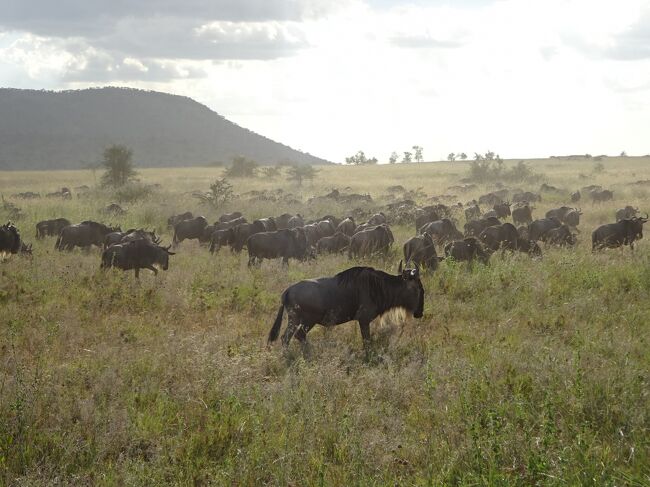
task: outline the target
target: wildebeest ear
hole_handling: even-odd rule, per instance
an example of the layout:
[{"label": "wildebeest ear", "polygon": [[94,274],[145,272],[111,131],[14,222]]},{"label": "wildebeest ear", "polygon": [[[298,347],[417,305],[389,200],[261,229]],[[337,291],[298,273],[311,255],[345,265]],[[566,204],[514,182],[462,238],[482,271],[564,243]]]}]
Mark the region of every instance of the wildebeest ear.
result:
[{"label": "wildebeest ear", "polygon": [[403,266],[403,262],[401,259],[398,267],[398,274],[402,274]]}]

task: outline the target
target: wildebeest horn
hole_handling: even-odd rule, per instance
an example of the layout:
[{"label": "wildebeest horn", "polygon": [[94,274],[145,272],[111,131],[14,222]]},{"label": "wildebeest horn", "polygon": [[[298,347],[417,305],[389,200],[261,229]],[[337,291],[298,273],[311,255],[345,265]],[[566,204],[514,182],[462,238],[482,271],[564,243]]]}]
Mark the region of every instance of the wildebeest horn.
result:
[{"label": "wildebeest horn", "polygon": [[402,274],[403,268],[403,262],[401,259],[398,267],[398,274]]}]

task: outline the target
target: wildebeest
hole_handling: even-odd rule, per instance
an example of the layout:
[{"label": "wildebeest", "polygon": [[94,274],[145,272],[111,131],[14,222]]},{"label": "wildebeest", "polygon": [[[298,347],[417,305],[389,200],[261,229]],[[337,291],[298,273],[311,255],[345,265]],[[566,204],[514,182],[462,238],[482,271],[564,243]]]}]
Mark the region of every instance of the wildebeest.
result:
[{"label": "wildebeest", "polygon": [[224,222],[219,221],[215,223],[213,227],[213,231],[226,229],[233,228],[238,225],[243,223],[247,223],[246,217],[241,216],[231,220]]},{"label": "wildebeest", "polygon": [[554,217],[550,218],[539,219],[534,221],[529,225],[528,230],[528,239],[534,241],[545,241],[547,233],[552,229],[560,227],[563,223],[557,218]]},{"label": "wildebeest", "polygon": [[284,213],[274,218],[276,219],[275,220],[276,224],[278,230],[280,230],[288,228],[289,220],[294,216],[288,213]]},{"label": "wildebeest", "polygon": [[113,245],[104,250],[102,257],[101,269],[106,269],[112,267],[116,267],[123,270],[129,270],[134,269],[136,278],[139,278],[139,273],[140,269],[148,269],[152,271],[157,275],[158,271],[153,264],[159,264],[163,270],[167,270],[169,265],[169,256],[175,254],[169,251],[169,247],[162,247],[155,244],[147,239],[141,239]]},{"label": "wildebeest", "polygon": [[146,239],[155,244],[160,244],[160,239],[155,235],[155,231],[147,231],[143,229],[129,229],[125,232],[118,231],[109,233],[104,237],[104,249],[105,249],[112,245],[120,243],[124,243],[135,240]]},{"label": "wildebeest", "polygon": [[347,217],[339,223],[336,229],[337,232],[341,232],[348,236],[353,236],[356,226],[354,219],[351,217]]},{"label": "wildebeest", "polygon": [[341,221],[342,220],[333,215],[329,214],[317,219],[317,222],[329,221],[332,225],[335,230],[340,223]]},{"label": "wildebeest", "polygon": [[211,253],[218,252],[221,247],[228,245],[232,246],[234,239],[234,228],[229,228],[227,229],[215,230],[212,234],[210,240],[210,245],[209,249]]},{"label": "wildebeest", "polygon": [[592,203],[598,203],[611,200],[613,199],[613,191],[607,190],[599,190],[595,189],[597,190],[592,190],[589,194],[592,200]]},{"label": "wildebeest", "polygon": [[488,217],[490,218],[485,218],[468,222],[464,226],[465,236],[478,236],[486,228],[490,226],[500,225],[501,221],[495,217]]},{"label": "wildebeest", "polygon": [[540,187],[540,191],[543,192],[549,192],[558,193],[562,191],[558,188],[554,186],[550,185],[546,183],[543,183]]},{"label": "wildebeest", "polygon": [[11,198],[32,199],[37,199],[41,198],[41,197],[40,193],[33,192],[31,191],[26,191],[28,192],[23,192],[11,195],[13,197]]},{"label": "wildebeest", "polygon": [[126,215],[127,211],[118,204],[114,203],[111,203],[102,209],[101,212],[108,215],[121,216]]},{"label": "wildebeest", "polygon": [[405,262],[425,266],[432,271],[438,268],[438,258],[433,239],[430,234],[424,233],[423,235],[412,237],[407,240],[403,246],[404,258]]},{"label": "wildebeest", "polygon": [[380,212],[371,216],[367,223],[370,225],[374,226],[379,225],[383,223],[387,223],[386,215],[382,212]]},{"label": "wildebeest", "polygon": [[317,223],[306,224],[302,227],[306,236],[308,246],[315,246],[317,242],[321,237],[320,230]]},{"label": "wildebeest", "polygon": [[525,240],[529,240],[529,229],[528,225],[520,225],[517,229],[518,232],[520,237],[521,238]]},{"label": "wildebeest", "polygon": [[453,222],[449,219],[446,218],[441,220],[430,222],[422,226],[419,230],[419,234],[428,233],[435,240],[439,242],[451,241],[463,237],[462,233],[458,231]]},{"label": "wildebeest", "polygon": [[520,252],[528,253],[531,257],[542,257],[542,251],[539,245],[534,241],[523,238],[519,238],[517,243],[517,247]]},{"label": "wildebeest", "polygon": [[296,214],[296,215],[290,218],[287,225],[287,228],[290,229],[301,227],[303,227],[305,223],[303,218],[300,214]]},{"label": "wildebeest", "polygon": [[283,346],[287,346],[294,335],[302,344],[306,346],[306,335],[314,325],[333,326],[354,320],[358,321],[365,349],[370,345],[370,324],[374,319],[395,308],[402,308],[417,318],[423,317],[424,297],[424,289],[420,280],[418,268],[402,270],[401,262],[398,275],[394,276],[370,267],[353,267],[334,276],[300,281],[286,289],[281,296],[281,303],[274,323],[269,333],[268,342],[274,342],[279,336],[285,309],[288,316],[288,324],[282,339]]},{"label": "wildebeest", "polygon": [[250,236],[247,242],[248,253],[249,255],[248,265],[261,264],[263,259],[269,259],[282,258],[283,265],[288,265],[289,258],[300,259],[305,259],[308,255],[308,248],[307,241],[304,230],[300,228],[294,229],[286,229],[277,231],[256,233]]},{"label": "wildebeest", "polygon": [[541,195],[529,191],[517,193],[512,196],[512,203],[521,203],[525,202],[530,203],[534,202],[541,201]]},{"label": "wildebeest", "polygon": [[242,223],[232,228],[233,234],[230,243],[232,250],[236,252],[241,252],[250,236],[264,231],[263,225],[258,222],[258,224],[252,223]]},{"label": "wildebeest", "polygon": [[193,212],[188,211],[187,212],[169,217],[168,220],[168,227],[172,228],[182,221],[189,220],[193,219],[194,217],[192,213]]},{"label": "wildebeest", "polygon": [[577,209],[572,209],[566,213],[564,217],[564,223],[569,226],[569,227],[578,231],[577,228],[580,222],[580,215],[582,214],[581,210]]},{"label": "wildebeest", "polygon": [[503,198],[499,195],[494,192],[492,192],[480,196],[478,200],[479,205],[480,204],[493,206],[503,202]]},{"label": "wildebeest", "polygon": [[254,228],[262,231],[269,232],[277,230],[277,226],[273,217],[269,217],[267,218],[261,218],[253,221]]},{"label": "wildebeest", "polygon": [[348,248],[350,243],[350,237],[345,234],[341,232],[337,232],[333,235],[320,238],[317,242],[316,247],[318,253],[337,253],[342,251]]},{"label": "wildebeest", "polygon": [[357,257],[368,257],[376,253],[387,253],[394,241],[394,237],[388,225],[382,224],[362,231],[354,234],[351,238],[348,254],[350,258]]},{"label": "wildebeest", "polygon": [[457,261],[464,261],[471,262],[476,259],[487,265],[489,258],[489,253],[487,253],[478,239],[474,237],[467,237],[462,240],[457,240],[447,244],[444,249],[445,257],[453,259]]},{"label": "wildebeest", "polygon": [[112,232],[121,231],[119,227],[113,228],[97,222],[91,221],[84,221],[78,224],[75,224],[64,227],[58,237],[55,245],[55,249],[61,250],[71,250],[76,246],[84,248],[89,248],[92,244],[102,248],[106,235]]},{"label": "wildebeest", "polygon": [[512,215],[513,221],[515,225],[525,224],[529,224],[533,221],[531,207],[527,204],[517,207],[512,210]]},{"label": "wildebeest", "polygon": [[571,202],[575,203],[579,201],[581,199],[581,195],[580,191],[577,191],[571,194]]},{"label": "wildebeest", "polygon": [[12,222],[8,222],[0,227],[0,253],[6,253],[17,254],[21,249],[21,240],[20,233],[16,226]]},{"label": "wildebeest", "polygon": [[630,219],[636,216],[639,212],[638,208],[633,207],[629,205],[616,211],[616,222],[626,219]]},{"label": "wildebeest", "polygon": [[506,218],[511,215],[511,211],[510,204],[509,202],[502,202],[504,203],[500,203],[493,206],[493,210],[496,212],[496,216],[501,219]]},{"label": "wildebeest", "polygon": [[440,220],[440,215],[431,207],[416,209],[415,227],[416,233],[419,233],[420,228],[422,228],[426,224],[431,222]]},{"label": "wildebeest", "polygon": [[336,231],[336,226],[328,219],[325,220],[317,221],[316,225],[318,229],[319,236],[320,238],[332,236]]},{"label": "wildebeest", "polygon": [[565,246],[571,246],[575,245],[576,241],[575,235],[572,234],[570,228],[565,224],[563,224],[559,227],[551,229],[547,232],[544,237],[545,242],[552,245]]},{"label": "wildebeest", "polygon": [[633,249],[635,241],[643,238],[643,224],[648,221],[648,215],[645,217],[635,217],[614,223],[602,225],[592,232],[592,249],[613,248],[628,245]]},{"label": "wildebeest", "polygon": [[46,220],[42,221],[36,224],[36,238],[41,239],[47,236],[58,236],[63,228],[72,224],[70,221],[64,218],[56,218],[58,219]]},{"label": "wildebeest", "polygon": [[476,204],[465,209],[465,213],[466,221],[468,222],[479,219],[481,216],[481,211],[480,207]]},{"label": "wildebeest", "polygon": [[198,216],[188,220],[184,220],[177,223],[174,228],[173,241],[173,245],[176,246],[186,239],[199,239],[202,237],[204,229],[208,226],[207,220],[202,216]]},{"label": "wildebeest", "polygon": [[220,216],[218,221],[222,223],[229,222],[238,218],[242,217],[242,213],[238,211],[235,211],[235,212],[224,214]]},{"label": "wildebeest", "polygon": [[574,209],[566,206],[561,207],[552,209],[547,211],[545,215],[546,218],[557,218],[560,222],[565,223],[565,215],[570,211]]},{"label": "wildebeest", "polygon": [[509,223],[505,223],[498,226],[492,226],[488,227],[479,235],[479,239],[486,249],[494,252],[500,249],[505,250],[516,250],[518,246],[519,234],[515,226]]}]

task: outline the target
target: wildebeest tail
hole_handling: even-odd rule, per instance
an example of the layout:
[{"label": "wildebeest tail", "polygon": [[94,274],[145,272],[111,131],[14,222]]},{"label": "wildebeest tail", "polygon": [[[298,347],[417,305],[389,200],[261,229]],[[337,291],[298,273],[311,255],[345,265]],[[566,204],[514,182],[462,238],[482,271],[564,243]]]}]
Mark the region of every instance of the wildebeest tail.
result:
[{"label": "wildebeest tail", "polygon": [[55,245],[55,249],[57,250],[61,250],[62,235],[62,231],[57,238]]},{"label": "wildebeest tail", "polygon": [[282,298],[282,302],[280,306],[274,323],[270,331],[268,339],[268,343],[274,342],[278,338],[282,323],[284,308],[284,300],[285,296],[283,293]]}]

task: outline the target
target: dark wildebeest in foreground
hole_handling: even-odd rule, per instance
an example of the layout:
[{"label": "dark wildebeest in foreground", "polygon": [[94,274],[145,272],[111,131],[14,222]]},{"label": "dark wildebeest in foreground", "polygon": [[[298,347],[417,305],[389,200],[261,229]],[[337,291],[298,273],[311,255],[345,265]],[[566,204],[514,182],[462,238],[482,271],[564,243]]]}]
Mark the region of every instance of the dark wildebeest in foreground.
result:
[{"label": "dark wildebeest in foreground", "polygon": [[578,231],[577,227],[580,222],[580,217],[582,214],[581,210],[577,209],[572,209],[564,215],[564,223],[569,226],[569,227]]},{"label": "dark wildebeest in foreground", "polygon": [[147,239],[141,239],[113,245],[104,250],[102,257],[101,269],[106,269],[111,267],[115,267],[124,270],[135,270],[135,277],[139,279],[139,273],[140,269],[148,269],[152,271],[157,275],[158,271],[153,264],[159,264],[163,270],[167,270],[169,263],[169,255],[174,255],[174,253],[169,251],[169,247],[162,247],[155,244]]},{"label": "dark wildebeest in foreground", "polygon": [[474,237],[467,237],[462,240],[457,240],[446,245],[444,249],[445,257],[447,258],[451,258],[457,261],[463,261],[472,262],[477,259],[482,263],[487,264],[489,260],[489,253],[487,253],[478,239]]},{"label": "dark wildebeest in foreground", "polygon": [[0,227],[0,253],[6,253],[17,254],[21,249],[21,239],[19,230],[10,221]]},{"label": "dark wildebeest in foreground", "polygon": [[532,216],[532,208],[528,204],[522,205],[524,206],[519,206],[512,210],[512,215],[513,221],[515,225],[519,225],[523,224],[527,225],[533,221]]},{"label": "dark wildebeest in foreground", "polygon": [[431,222],[440,220],[440,216],[437,211],[434,210],[433,207],[427,207],[427,208],[416,209],[415,228],[417,234],[422,226]]},{"label": "dark wildebeest in foreground", "polygon": [[562,222],[558,218],[549,218],[539,219],[534,221],[529,225],[528,230],[528,239],[534,241],[546,241],[546,236],[549,231],[562,225]]},{"label": "dark wildebeest in foreground", "polygon": [[560,207],[552,209],[547,211],[545,215],[546,219],[553,218],[557,218],[561,223],[565,223],[565,218],[566,214],[573,210],[573,208],[565,206]]},{"label": "dark wildebeest in foreground", "polygon": [[424,266],[433,271],[437,269],[438,265],[438,258],[433,239],[430,234],[426,233],[422,235],[409,238],[403,245],[404,258],[405,262]]},{"label": "dark wildebeest in foreground", "polygon": [[358,257],[369,257],[376,253],[382,253],[386,254],[389,250],[394,241],[393,233],[385,223],[356,233],[351,237],[348,254],[349,258]]},{"label": "dark wildebeest in foreground", "polygon": [[636,217],[639,212],[638,208],[633,207],[629,205],[625,207],[617,210],[615,215],[617,222],[626,219],[630,219]]},{"label": "dark wildebeest in foreground", "polygon": [[176,224],[174,228],[173,245],[176,246],[186,239],[198,239],[202,238],[203,232],[208,225],[207,220],[202,216],[198,216],[188,220],[184,220]]},{"label": "dark wildebeest in foreground", "polygon": [[378,213],[371,216],[367,223],[370,225],[374,226],[382,224],[387,223],[387,219],[385,214],[382,211]]},{"label": "dark wildebeest in foreground", "polygon": [[268,338],[269,343],[274,342],[279,336],[285,309],[288,316],[288,324],[281,341],[286,348],[293,336],[306,346],[306,336],[314,325],[319,324],[328,327],[354,320],[358,321],[364,345],[367,351],[370,343],[370,323],[376,318],[396,308],[404,309],[416,318],[423,317],[424,297],[424,289],[420,280],[418,268],[402,270],[401,261],[398,275],[391,275],[370,267],[353,267],[334,276],[300,281],[286,289],[281,296],[281,304]]},{"label": "dark wildebeest in foreground", "polygon": [[427,233],[432,236],[433,239],[441,243],[455,240],[463,237],[462,233],[458,231],[453,222],[449,219],[445,218],[445,219],[430,222],[422,226],[419,230],[419,234]]},{"label": "dark wildebeest in foreground", "polygon": [[592,250],[607,248],[614,248],[627,245],[633,250],[635,241],[643,238],[643,224],[648,221],[648,214],[645,218],[639,217],[634,217],[630,219],[622,220],[616,223],[602,225],[592,232]]},{"label": "dark wildebeest in foreground", "polygon": [[119,227],[115,228],[93,221],[83,221],[81,223],[67,226],[62,229],[55,245],[55,249],[61,250],[71,250],[76,246],[84,248],[88,248],[92,245],[102,247],[106,236],[110,233],[122,231]]},{"label": "dark wildebeest in foreground", "polygon": [[487,218],[476,220],[468,222],[464,225],[465,235],[466,237],[475,236],[479,236],[482,231],[491,226],[496,226],[501,225],[501,221],[496,217]]},{"label": "dark wildebeest in foreground", "polygon": [[192,212],[188,211],[187,212],[177,215],[172,216],[168,218],[168,227],[172,228],[182,221],[194,219]]},{"label": "dark wildebeest in foreground", "polygon": [[613,192],[609,190],[599,190],[595,189],[589,193],[593,203],[598,203],[608,201],[613,199]]},{"label": "dark wildebeest in foreground", "polygon": [[41,239],[47,236],[58,236],[63,228],[72,224],[70,221],[64,218],[58,218],[56,219],[42,221],[36,224],[36,238]]},{"label": "dark wildebeest in foreground", "polygon": [[316,245],[317,252],[320,254],[323,253],[336,253],[341,252],[349,247],[350,243],[350,237],[343,233],[338,230],[334,235],[325,237],[319,239]]},{"label": "dark wildebeest in foreground", "polygon": [[338,224],[336,231],[344,234],[351,237],[355,233],[356,223],[352,217],[347,217]]},{"label": "dark wildebeest in foreground", "polygon": [[562,224],[560,227],[554,228],[548,231],[545,235],[545,242],[551,245],[564,246],[572,246],[576,244],[576,237],[572,234],[570,229],[568,225]]},{"label": "dark wildebeest in foreground", "polygon": [[269,259],[282,258],[283,265],[288,265],[289,258],[304,260],[308,255],[308,248],[307,241],[303,228],[290,229],[286,229],[277,231],[256,233],[250,236],[247,242],[247,247],[249,256],[248,265],[250,266],[261,263],[263,259]]}]

